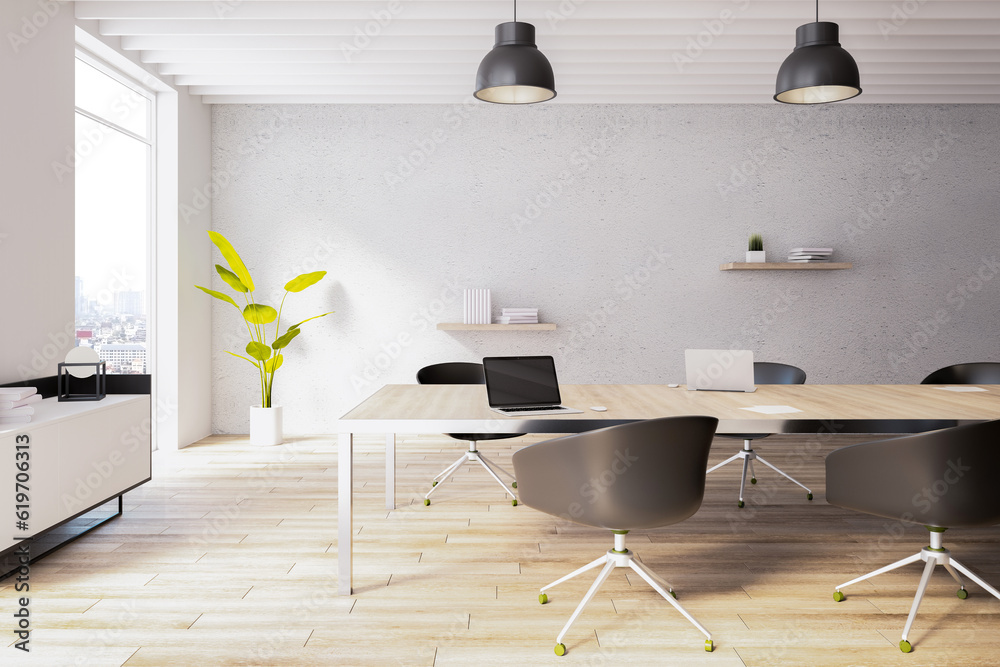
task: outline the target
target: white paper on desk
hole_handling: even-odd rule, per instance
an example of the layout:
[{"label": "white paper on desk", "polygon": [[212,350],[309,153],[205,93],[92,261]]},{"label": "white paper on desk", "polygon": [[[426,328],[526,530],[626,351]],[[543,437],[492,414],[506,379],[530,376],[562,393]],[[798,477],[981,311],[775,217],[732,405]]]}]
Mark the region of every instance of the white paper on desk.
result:
[{"label": "white paper on desk", "polygon": [[938,387],[936,388],[948,391],[964,393],[965,392],[983,392],[988,390],[980,387],[968,386],[949,386],[947,387]]},{"label": "white paper on desk", "polygon": [[781,414],[802,412],[803,411],[790,406],[778,405],[764,405],[762,406],[744,407],[743,410],[751,411],[763,414]]}]

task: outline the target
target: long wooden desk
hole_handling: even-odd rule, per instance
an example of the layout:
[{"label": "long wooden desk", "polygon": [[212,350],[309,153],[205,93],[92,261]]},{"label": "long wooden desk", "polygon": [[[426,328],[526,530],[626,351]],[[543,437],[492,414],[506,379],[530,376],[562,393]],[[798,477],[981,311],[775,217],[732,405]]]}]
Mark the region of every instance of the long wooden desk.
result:
[{"label": "long wooden desk", "polygon": [[[386,433],[386,509],[395,509],[395,433],[429,434],[454,432],[493,433],[576,433],[651,418],[685,415],[707,415],[719,418],[718,433],[809,433],[817,435],[843,433],[914,433],[1000,418],[1000,385],[982,385],[983,392],[954,392],[935,385],[762,385],[753,393],[687,391],[684,387],[672,388],[662,385],[561,385],[563,404],[584,410],[583,414],[505,417],[489,410],[484,385],[386,385],[338,421],[338,593],[349,596],[352,591],[353,539],[353,433]],[[743,409],[757,406],[788,406],[799,411],[780,414],[763,414]],[[607,412],[590,411],[591,406],[607,406]]]}]

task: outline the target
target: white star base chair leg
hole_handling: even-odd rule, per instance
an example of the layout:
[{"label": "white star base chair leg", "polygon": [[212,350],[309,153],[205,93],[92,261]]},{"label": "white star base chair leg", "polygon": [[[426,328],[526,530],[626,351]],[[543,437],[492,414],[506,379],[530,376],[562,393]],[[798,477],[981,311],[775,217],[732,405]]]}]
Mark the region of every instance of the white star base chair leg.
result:
[{"label": "white star base chair leg", "polygon": [[753,466],[753,461],[757,460],[808,492],[807,499],[812,501],[813,495],[810,489],[783,471],[756,454],[751,447],[751,440],[747,439],[744,442],[744,448],[731,457],[707,470],[710,473],[732,462],[742,459],[742,473],[738,503],[738,507],[742,508],[745,506],[744,495],[747,472],[749,468],[751,484],[756,484],[757,481]]},{"label": "white star base chair leg", "polygon": [[500,478],[498,472],[512,479],[511,487],[516,489],[517,485],[514,476],[485,457],[477,450],[475,441],[470,441],[469,448],[461,457],[436,476],[432,482],[432,488],[424,497],[424,506],[430,505],[430,497],[441,485],[445,481],[466,463],[478,462],[511,498],[511,505],[518,506],[517,498]]},{"label": "white star base chair leg", "polygon": [[950,551],[942,546],[944,529],[933,529],[930,533],[930,546],[923,548],[920,552],[845,583],[837,587],[833,596],[835,601],[840,602],[846,598],[841,589],[883,573],[923,560],[925,565],[902,635],[899,645],[902,652],[909,653],[913,649],[908,637],[932,574],[938,565],[942,565],[959,585],[957,597],[963,600],[968,598],[968,592],[959,571],[1000,600],[1000,592],[988,584],[955,559],[951,558]]},{"label": "white star base chair leg", "polygon": [[710,633],[688,612],[678,603],[672,586],[647,567],[638,556],[628,550],[625,545],[625,534],[629,531],[614,531],[615,547],[590,563],[540,589],[539,602],[543,604],[548,603],[548,597],[545,591],[579,575],[603,565],[602,570],[557,637],[556,641],[555,654],[562,656],[567,652],[563,639],[581,613],[610,575],[617,568],[629,568],[634,571],[697,628],[706,637],[705,650],[711,652],[714,646]]}]

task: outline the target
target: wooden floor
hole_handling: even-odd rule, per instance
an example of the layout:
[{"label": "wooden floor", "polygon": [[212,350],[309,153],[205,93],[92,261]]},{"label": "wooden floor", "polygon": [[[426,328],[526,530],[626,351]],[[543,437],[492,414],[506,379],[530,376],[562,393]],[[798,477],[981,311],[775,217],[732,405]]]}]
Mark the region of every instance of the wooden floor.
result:
[{"label": "wooden floor", "polygon": [[[538,588],[601,555],[612,543],[603,531],[559,521],[524,506],[512,507],[485,472],[469,468],[436,492],[431,507],[421,505],[429,480],[459,455],[463,444],[441,437],[401,437],[397,457],[399,510],[384,511],[382,438],[359,438],[356,446],[355,597],[336,596],[336,453],[332,437],[301,438],[276,448],[253,448],[245,438],[216,436],[176,453],[156,453],[153,481],[127,495],[125,515],[36,564],[31,570],[32,654],[4,648],[1,665],[576,665],[907,665],[1000,665],[1000,602],[971,584],[969,600],[960,601],[947,574],[936,572],[910,638],[916,650],[905,656],[896,647],[921,571],[917,564],[847,589],[848,599],[838,605],[831,598],[835,585],[917,551],[926,541],[925,530],[834,508],[823,502],[823,456],[833,449],[862,438],[777,436],[758,442],[757,451],[813,487],[816,500],[761,466],[745,510],[735,507],[739,470],[735,464],[710,475],[705,503],[694,517],[674,527],[629,535],[629,546],[676,588],[680,602],[713,633],[716,651],[705,653],[701,634],[635,576],[616,571],[567,635],[567,656],[554,656],[554,639],[597,572],[554,588],[547,605],[537,603]],[[954,555],[995,584],[1000,584],[1000,528],[950,531],[945,538]],[[485,444],[483,451],[509,467],[511,452],[538,437]],[[0,582],[2,630],[11,644],[13,581]],[[713,462],[733,454],[741,443],[719,438],[713,449]]]}]

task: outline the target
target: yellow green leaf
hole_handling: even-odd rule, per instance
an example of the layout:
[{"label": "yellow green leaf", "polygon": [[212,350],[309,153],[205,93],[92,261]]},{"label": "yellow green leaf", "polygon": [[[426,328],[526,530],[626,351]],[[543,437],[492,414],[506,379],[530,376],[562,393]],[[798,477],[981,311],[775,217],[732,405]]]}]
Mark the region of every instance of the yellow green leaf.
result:
[{"label": "yellow green leaf", "polygon": [[244,285],[236,275],[224,267],[218,264],[214,266],[221,278],[234,289],[240,292],[244,293],[248,292],[248,288]]},{"label": "yellow green leaf", "polygon": [[300,275],[285,284],[285,290],[289,292],[300,292],[318,282],[326,275],[326,271],[318,271]]},{"label": "yellow green leaf", "polygon": [[267,360],[265,363],[265,373],[273,373],[279,368],[280,368],[283,362],[283,356],[279,354],[279,355]]},{"label": "yellow green leaf", "polygon": [[246,345],[246,351],[250,356],[259,361],[265,361],[271,357],[271,348],[264,344],[252,341]]},{"label": "yellow green leaf", "polygon": [[330,314],[332,314],[336,311],[330,311],[330,312],[308,318],[296,324],[289,327],[288,331],[294,330],[299,328],[303,324],[309,321],[323,317]]},{"label": "yellow green leaf", "polygon": [[238,309],[240,308],[233,298],[226,294],[200,286],[196,285],[196,287],[209,295],[226,302],[229,303]]},{"label": "yellow green leaf", "polygon": [[211,239],[220,251],[234,273],[248,290],[248,291],[253,292],[255,288],[253,281],[247,268],[237,252],[229,241],[219,233],[209,230],[208,233]]},{"label": "yellow green leaf", "polygon": [[277,311],[273,308],[269,306],[261,304],[249,304],[243,310],[244,318],[248,321],[255,324],[267,324],[273,322],[277,317]]}]

